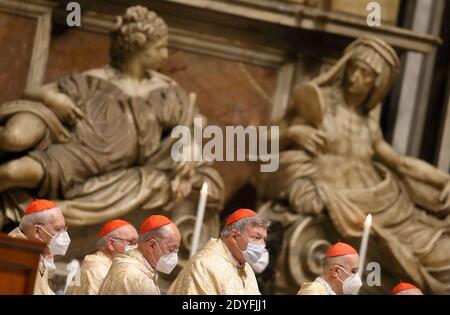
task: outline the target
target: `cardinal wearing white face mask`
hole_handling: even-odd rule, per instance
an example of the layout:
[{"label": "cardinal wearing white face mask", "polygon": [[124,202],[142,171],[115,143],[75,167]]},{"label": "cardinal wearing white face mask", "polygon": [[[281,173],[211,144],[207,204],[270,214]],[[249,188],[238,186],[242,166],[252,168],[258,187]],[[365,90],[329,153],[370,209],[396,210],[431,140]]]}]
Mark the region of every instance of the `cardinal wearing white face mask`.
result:
[{"label": "cardinal wearing white face mask", "polygon": [[117,219],[106,222],[100,231],[97,244],[99,249],[95,253],[85,256],[80,268],[78,281],[74,281],[67,291],[65,295],[94,295],[98,294],[99,289],[112,263],[113,258],[119,254],[123,254],[127,251],[135,248],[138,237],[137,230],[128,221]]},{"label": "cardinal wearing white face mask", "polygon": [[123,254],[116,255],[110,268],[99,290],[99,294],[104,295],[160,295],[160,290],[157,283],[157,272],[168,274],[178,265],[178,249],[180,245],[181,237],[180,231],[174,223],[167,217],[160,215],[152,215],[145,220],[140,227],[137,247],[127,251]]},{"label": "cardinal wearing white face mask", "polygon": [[356,295],[363,284],[358,274],[359,258],[358,252],[351,246],[345,243],[338,242],[328,249],[323,262],[323,271],[320,277],[316,278],[314,282],[303,284],[298,294],[301,295]]},{"label": "cardinal wearing white face mask", "polygon": [[269,264],[270,260],[269,252],[265,249],[265,250],[259,259],[255,264],[251,265],[256,274],[260,274],[265,271]]},{"label": "cardinal wearing white face mask", "polygon": [[267,236],[267,230],[270,224],[268,220],[262,218],[253,211],[248,209],[239,209],[230,215],[221,233],[221,239],[211,238],[203,248],[190,259],[169,289],[168,294],[185,295],[242,295],[246,294],[259,295],[260,293],[254,271],[252,267],[259,270],[266,265],[265,261],[266,257],[265,240]]},{"label": "cardinal wearing white face mask", "polygon": [[49,274],[56,270],[53,257],[57,255],[65,255],[70,243],[70,238],[66,230],[65,221],[62,212],[54,202],[43,199],[36,199],[27,208],[21,220],[19,227],[10,232],[9,236],[17,238],[22,238],[44,242],[47,246],[40,260],[34,288],[34,294],[39,295],[53,295],[54,293],[50,288],[48,282]]}]

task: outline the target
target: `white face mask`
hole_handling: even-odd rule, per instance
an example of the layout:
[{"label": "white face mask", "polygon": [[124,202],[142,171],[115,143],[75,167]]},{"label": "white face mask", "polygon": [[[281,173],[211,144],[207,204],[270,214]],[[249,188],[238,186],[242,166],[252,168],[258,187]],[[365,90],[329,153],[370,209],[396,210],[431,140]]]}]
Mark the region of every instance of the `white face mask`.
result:
[{"label": "white face mask", "polygon": [[[362,282],[360,278],[358,273],[352,273],[348,278],[343,281],[338,277],[339,281],[343,282],[343,293],[346,295],[357,295],[359,291],[359,290],[362,286]],[[339,268],[343,270],[346,274],[349,274],[345,269],[339,266]]]},{"label": "white face mask", "polygon": [[43,228],[43,227],[39,226],[41,229],[51,237],[51,239],[48,245],[50,252],[51,256],[59,255],[64,256],[69,246],[71,241],[68,233],[65,231],[61,233],[54,235],[52,235]]},{"label": "white face mask", "polygon": [[264,245],[257,244],[250,241],[241,234],[239,233],[243,238],[247,240],[248,244],[247,243],[247,247],[245,250],[241,250],[244,257],[248,263],[252,266],[254,266],[258,261],[266,250]]},{"label": "white face mask", "polygon": [[269,252],[265,249],[259,260],[253,265],[252,266],[253,270],[257,273],[261,273],[266,269],[269,264]]},{"label": "white face mask", "polygon": [[[161,255],[156,265],[155,269],[160,272],[167,274],[170,274],[177,265],[178,263],[178,258],[177,251],[174,252],[166,255],[163,255],[162,251],[158,243],[157,244]],[[152,253],[153,260],[156,261],[153,256],[153,254]]]},{"label": "white face mask", "polygon": [[51,275],[55,270],[56,272],[56,265],[55,265],[53,257],[45,257],[43,261],[44,265],[47,270],[49,275]]}]

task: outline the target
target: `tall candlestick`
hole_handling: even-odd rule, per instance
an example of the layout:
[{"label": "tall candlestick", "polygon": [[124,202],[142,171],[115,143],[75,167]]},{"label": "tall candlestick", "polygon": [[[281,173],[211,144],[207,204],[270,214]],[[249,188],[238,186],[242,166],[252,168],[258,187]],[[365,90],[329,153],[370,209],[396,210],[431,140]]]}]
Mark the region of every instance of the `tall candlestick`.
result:
[{"label": "tall candlestick", "polygon": [[370,213],[369,216],[368,214],[364,223],[364,229],[360,248],[359,252],[360,258],[358,273],[361,279],[363,275],[365,259],[367,251],[368,243],[372,221],[372,216]]},{"label": "tall candlestick", "polygon": [[202,188],[200,192],[200,198],[197,210],[197,214],[196,219],[192,241],[190,256],[191,257],[196,253],[198,246],[199,241],[200,239],[201,229],[204,217],[205,211],[208,192],[208,185],[205,181],[205,183],[203,183]]}]

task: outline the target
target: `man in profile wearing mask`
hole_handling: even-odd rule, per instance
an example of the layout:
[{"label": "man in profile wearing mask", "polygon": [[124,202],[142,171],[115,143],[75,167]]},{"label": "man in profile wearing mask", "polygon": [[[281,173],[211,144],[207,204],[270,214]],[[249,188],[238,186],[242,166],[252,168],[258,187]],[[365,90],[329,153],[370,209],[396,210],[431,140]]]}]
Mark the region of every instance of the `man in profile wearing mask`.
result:
[{"label": "man in profile wearing mask", "polygon": [[[259,295],[260,293],[254,271],[251,266],[257,264],[262,256],[266,253],[265,245],[266,245],[267,232],[270,222],[259,216],[253,211],[248,209],[239,209],[229,216],[221,233],[221,239],[211,238],[202,250],[194,255],[183,269],[169,289],[168,294],[185,295],[241,295],[248,294]],[[262,267],[257,265],[256,269]]]},{"label": "man in profile wearing mask", "polygon": [[34,240],[44,242],[47,246],[42,255],[40,260],[35,282],[34,291],[34,295],[55,295],[49,286],[48,281],[48,274],[56,270],[53,258],[57,255],[65,255],[70,243],[70,239],[62,212],[54,202],[43,199],[36,199],[27,208],[22,218],[19,226],[9,233],[10,237],[20,238]]},{"label": "man in profile wearing mask", "polygon": [[123,254],[117,254],[99,290],[99,295],[159,295],[160,291],[157,282],[157,276],[156,271],[167,274],[171,273],[178,263],[178,249],[180,245],[181,237],[180,231],[174,223],[167,217],[160,215],[152,215],[143,222],[140,228],[137,248],[127,251]]},{"label": "man in profile wearing mask", "polygon": [[313,282],[309,283],[304,283],[298,293],[300,295],[356,295],[363,284],[358,274],[359,260],[359,256],[356,250],[351,246],[345,243],[338,242],[330,247],[327,251],[324,259],[322,275]]},{"label": "man in profile wearing mask", "polygon": [[112,263],[113,258],[118,254],[123,254],[128,251],[137,247],[136,243],[138,238],[138,234],[134,226],[124,220],[116,219],[107,222],[100,231],[97,244],[99,249],[98,251],[85,257],[81,265],[80,272],[79,283],[69,287],[66,294],[71,295],[96,295]]}]

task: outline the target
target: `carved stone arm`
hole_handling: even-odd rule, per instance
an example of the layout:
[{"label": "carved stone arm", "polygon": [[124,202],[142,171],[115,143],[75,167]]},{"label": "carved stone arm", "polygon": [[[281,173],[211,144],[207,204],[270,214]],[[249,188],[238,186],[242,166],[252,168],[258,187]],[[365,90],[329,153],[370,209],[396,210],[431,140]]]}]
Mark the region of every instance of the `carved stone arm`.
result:
[{"label": "carved stone arm", "polygon": [[58,93],[58,89],[56,81],[55,83],[51,83],[44,85],[35,86],[24,91],[22,97],[25,99],[40,102],[46,105],[46,99],[52,94]]},{"label": "carved stone arm", "polygon": [[409,176],[437,187],[444,187],[450,180],[450,175],[442,171],[426,162],[419,159],[407,156],[402,156],[396,153],[388,143],[383,140],[376,143],[375,150],[377,159],[390,168],[400,174]]},{"label": "carved stone arm", "polygon": [[27,90],[23,94],[23,98],[30,100],[39,102],[43,104],[53,111],[60,120],[64,123],[71,125],[75,124],[78,119],[84,119],[84,114],[74,103],[66,94],[60,93],[58,87],[57,82],[53,82],[45,85],[36,86]]}]

